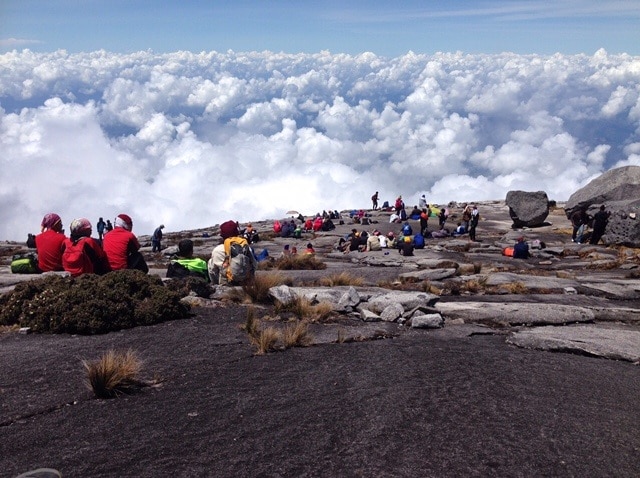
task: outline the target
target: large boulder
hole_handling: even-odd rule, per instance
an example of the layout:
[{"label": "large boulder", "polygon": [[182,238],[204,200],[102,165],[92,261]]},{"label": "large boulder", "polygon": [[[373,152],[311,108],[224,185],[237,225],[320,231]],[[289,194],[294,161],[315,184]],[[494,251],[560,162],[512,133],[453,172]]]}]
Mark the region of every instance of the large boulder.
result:
[{"label": "large boulder", "polygon": [[549,213],[549,202],[547,194],[543,191],[531,192],[517,190],[508,192],[506,198],[506,204],[509,208],[510,217],[513,221],[513,226],[517,228],[520,227],[531,227],[542,226]]},{"label": "large boulder", "polygon": [[606,244],[619,244],[634,247],[640,247],[640,166],[627,166],[610,170],[601,175],[570,196],[565,206],[565,212],[568,218],[578,209],[584,208],[590,216],[594,215],[601,205],[605,205],[607,210],[611,213],[602,241]]}]

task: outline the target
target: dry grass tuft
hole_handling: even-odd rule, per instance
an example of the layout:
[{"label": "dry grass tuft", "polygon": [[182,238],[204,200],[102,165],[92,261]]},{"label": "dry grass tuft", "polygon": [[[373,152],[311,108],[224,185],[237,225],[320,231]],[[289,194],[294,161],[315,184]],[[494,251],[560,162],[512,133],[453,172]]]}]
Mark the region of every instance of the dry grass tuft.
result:
[{"label": "dry grass tuft", "polygon": [[312,345],[313,339],[309,331],[308,323],[304,321],[298,321],[297,323],[288,325],[284,330],[282,334],[283,343],[285,348],[298,347],[306,347]]},{"label": "dry grass tuft", "polygon": [[299,297],[290,303],[285,305],[279,304],[276,305],[276,311],[289,312],[295,315],[299,320],[307,320],[311,322],[318,322],[326,319],[333,313],[333,305],[327,302],[322,302],[315,304],[305,297]]},{"label": "dry grass tuft", "polygon": [[103,355],[99,360],[91,362],[83,360],[83,364],[87,373],[87,384],[89,389],[99,398],[112,398],[122,394],[127,394],[135,392],[141,388],[148,385],[138,378],[142,365],[135,352],[131,350],[124,352],[118,352],[111,350]]},{"label": "dry grass tuft", "polygon": [[318,281],[319,285],[324,286],[330,287],[343,286],[362,286],[364,283],[364,279],[361,277],[356,277],[352,275],[347,272],[342,272],[340,273],[336,273],[322,278]]},{"label": "dry grass tuft", "polygon": [[281,285],[286,285],[290,286],[293,284],[292,280],[280,273],[276,273],[257,274],[253,281],[242,288],[245,294],[249,297],[251,302],[258,303],[271,303],[274,301],[269,294],[269,289]]},{"label": "dry grass tuft", "polygon": [[501,287],[506,290],[511,294],[525,294],[529,293],[529,291],[525,285],[524,283],[517,281],[507,284],[505,284]]},{"label": "dry grass tuft", "polygon": [[322,270],[326,269],[326,264],[317,259],[315,255],[301,254],[293,255],[277,259],[274,263],[274,268],[281,270]]},{"label": "dry grass tuft", "polygon": [[273,327],[269,327],[262,329],[258,329],[256,336],[250,336],[250,340],[257,347],[256,354],[259,355],[263,355],[269,352],[279,350],[278,343],[281,339],[281,332],[277,329]]}]

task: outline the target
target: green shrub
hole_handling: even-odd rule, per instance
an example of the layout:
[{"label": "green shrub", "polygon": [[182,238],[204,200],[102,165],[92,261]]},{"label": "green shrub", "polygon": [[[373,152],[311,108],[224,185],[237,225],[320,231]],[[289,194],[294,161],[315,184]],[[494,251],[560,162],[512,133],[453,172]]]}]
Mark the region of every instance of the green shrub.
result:
[{"label": "green shrub", "polygon": [[20,284],[11,292],[0,298],[0,325],[9,325],[18,324],[22,327],[28,327],[35,332],[47,333],[98,334],[143,325],[148,325],[187,317],[189,312],[188,306],[180,302],[181,295],[165,287],[159,277],[147,275],[137,270],[122,270],[112,272],[102,276],[87,274],[74,278],[53,275]]}]

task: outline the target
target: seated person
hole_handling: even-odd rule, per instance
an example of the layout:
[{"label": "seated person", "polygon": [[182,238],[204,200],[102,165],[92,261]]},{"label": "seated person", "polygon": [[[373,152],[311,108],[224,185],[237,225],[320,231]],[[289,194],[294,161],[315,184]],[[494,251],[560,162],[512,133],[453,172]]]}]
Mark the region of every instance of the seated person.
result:
[{"label": "seated person", "polygon": [[458,222],[455,230],[452,235],[456,236],[465,234],[467,232],[464,225],[460,222]]},{"label": "seated person", "polygon": [[306,248],[304,252],[304,254],[310,255],[314,255],[315,254],[315,250],[313,247],[312,243],[308,243]]},{"label": "seated person", "polygon": [[400,217],[398,214],[394,213],[392,213],[389,218],[389,223],[398,223],[402,222]]},{"label": "seated person", "polygon": [[210,279],[208,271],[207,262],[200,258],[193,258],[193,242],[189,239],[183,239],[178,244],[178,250],[177,257],[171,259],[167,269],[166,277],[171,278],[178,278],[190,276],[200,277],[210,283]]},{"label": "seated person", "polygon": [[379,236],[374,233],[368,236],[366,246],[366,251],[379,251],[381,250],[381,246]]},{"label": "seated person", "polygon": [[288,245],[284,245],[283,250],[280,255],[280,258],[285,258],[291,256],[292,253],[289,245],[287,244]]},{"label": "seated person", "polygon": [[402,241],[398,241],[398,249],[401,255],[406,256],[413,256],[414,246],[412,238],[410,236],[402,237]]},{"label": "seated person", "polygon": [[513,256],[514,258],[527,259],[530,257],[529,247],[523,237],[519,237],[514,247],[514,251]]},{"label": "seated person", "polygon": [[[251,249],[250,254],[237,255],[230,258],[228,247],[231,248],[231,243],[238,244],[249,247],[246,239],[242,238],[236,221],[230,220],[220,224],[220,229],[221,243],[213,248],[210,259],[207,264],[210,279],[213,284],[228,285],[242,285],[253,280],[255,276],[255,271],[257,262],[255,254]],[[242,258],[242,270],[242,279],[235,279],[229,280],[230,275],[238,265],[234,265],[234,258]]]},{"label": "seated person", "polygon": [[140,251],[140,245],[137,238],[132,232],[133,223],[131,217],[125,214],[120,214],[115,219],[115,226],[113,230],[105,234],[103,241],[103,247],[109,261],[110,266],[112,270],[131,269],[136,269],[146,273],[148,272],[148,267]]},{"label": "seated person", "polygon": [[64,270],[62,262],[62,255],[64,250],[66,238],[62,229],[62,222],[60,216],[54,213],[50,213],[45,215],[41,223],[41,233],[36,236],[33,244],[27,243],[28,247],[35,247],[37,251],[38,261],[38,268],[40,272],[60,271]]},{"label": "seated person", "polygon": [[91,237],[92,229],[91,223],[86,217],[73,220],[70,227],[70,237],[65,240],[65,247],[62,257],[62,263],[64,270],[70,273],[74,277],[88,273],[105,274],[111,270],[108,260],[99,242],[95,239]]},{"label": "seated person", "polygon": [[250,244],[256,243],[260,240],[258,232],[254,229],[251,223],[248,223],[243,232],[242,235],[247,241]]}]

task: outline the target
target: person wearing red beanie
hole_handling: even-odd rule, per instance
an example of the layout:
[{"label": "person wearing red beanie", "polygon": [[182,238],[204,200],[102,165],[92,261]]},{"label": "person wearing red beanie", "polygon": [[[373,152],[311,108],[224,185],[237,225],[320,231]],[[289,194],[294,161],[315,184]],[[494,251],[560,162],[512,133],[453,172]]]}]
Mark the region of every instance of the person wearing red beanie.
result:
[{"label": "person wearing red beanie", "polygon": [[112,270],[131,269],[137,269],[147,273],[148,271],[148,266],[139,250],[140,246],[136,236],[132,233],[133,223],[131,217],[125,214],[119,214],[114,221],[114,229],[106,233],[103,240],[103,248]]}]

